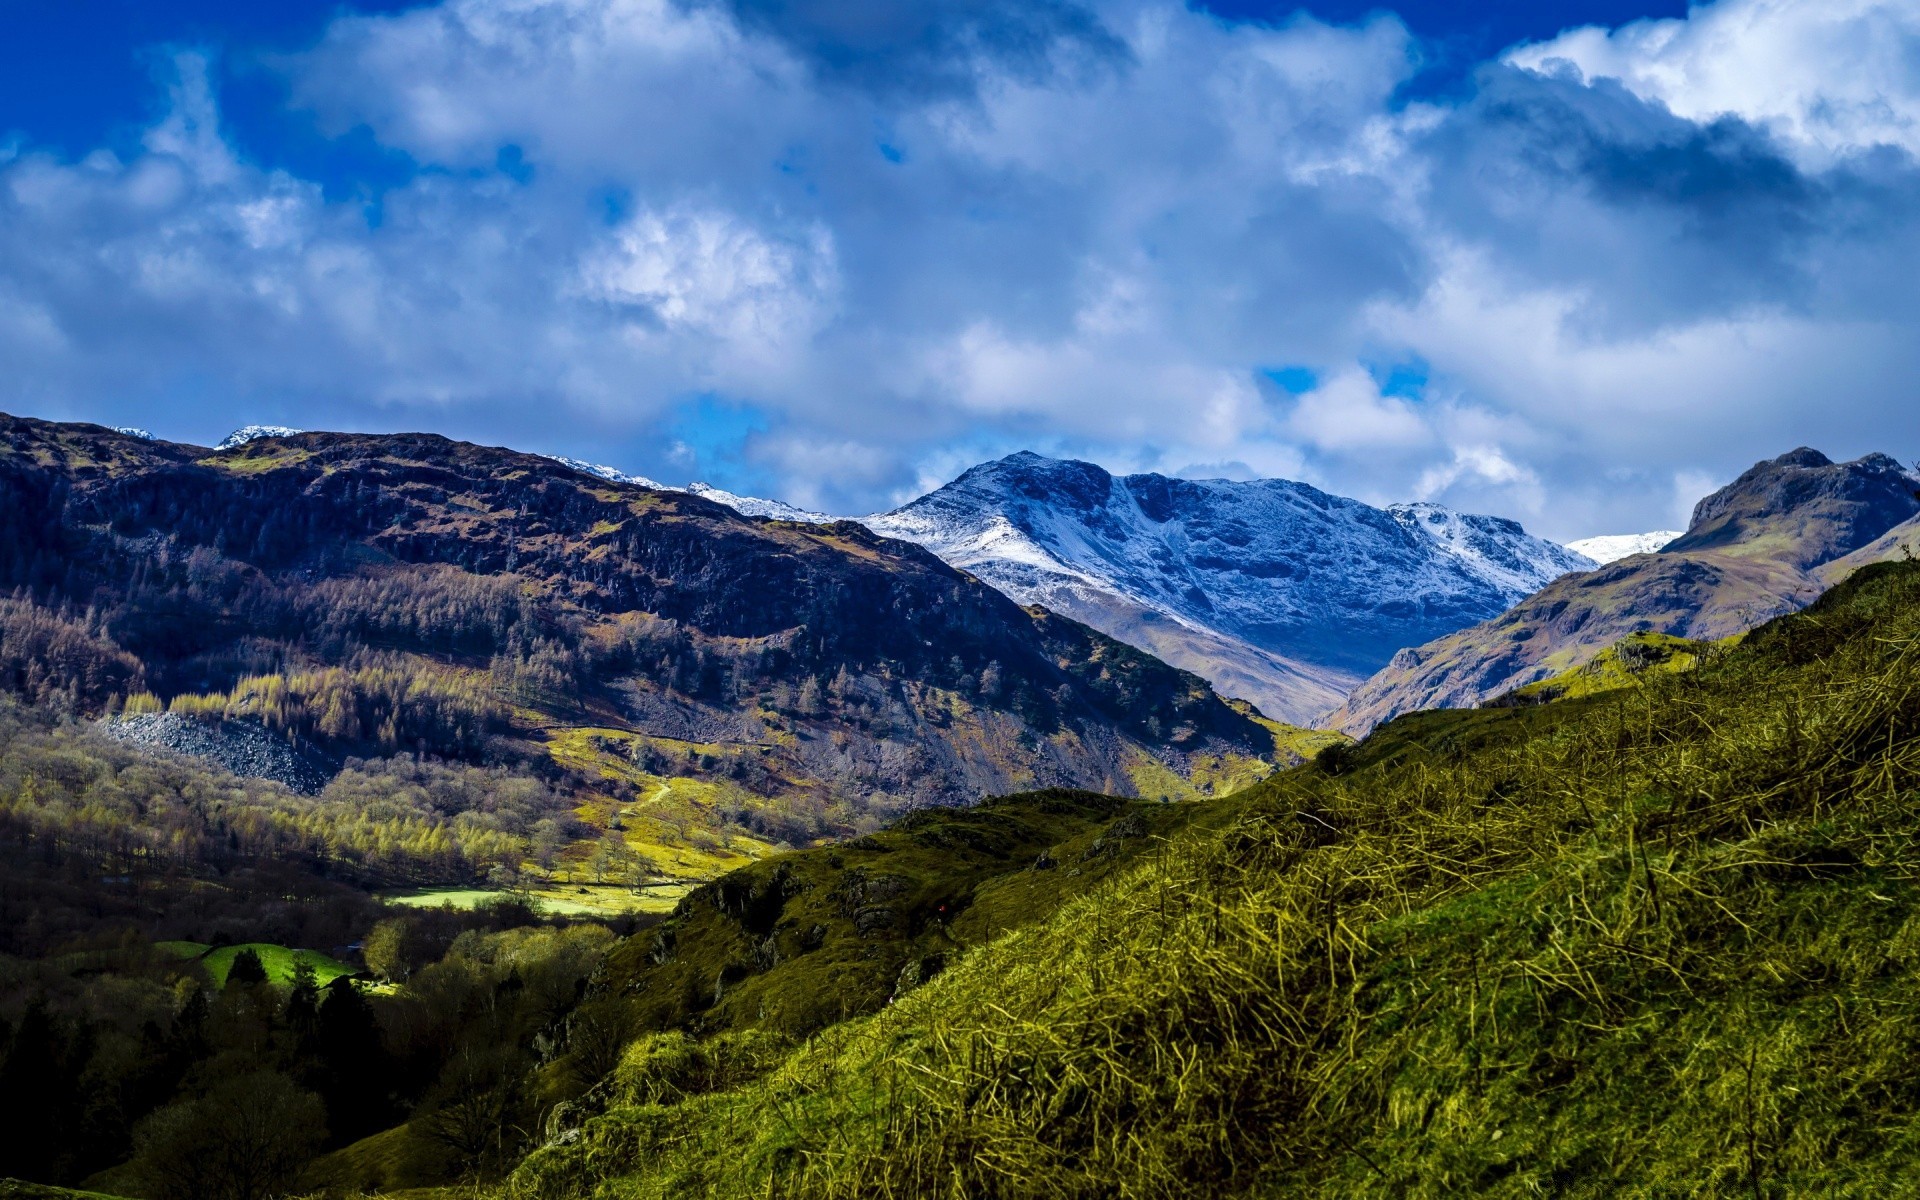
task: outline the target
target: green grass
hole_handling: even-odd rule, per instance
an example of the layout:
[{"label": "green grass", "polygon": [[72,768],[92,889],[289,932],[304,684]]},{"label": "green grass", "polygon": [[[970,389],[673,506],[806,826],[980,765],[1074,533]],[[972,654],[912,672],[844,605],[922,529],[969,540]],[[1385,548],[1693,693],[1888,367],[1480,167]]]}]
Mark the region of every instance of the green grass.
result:
[{"label": "green grass", "polygon": [[1501,698],[1503,703],[1543,703],[1565,698],[1577,698],[1641,685],[1649,675],[1681,673],[1695,669],[1704,657],[1737,642],[1737,637],[1717,642],[1704,642],[1651,631],[1635,632],[1578,667],[1518,689]]},{"label": "green grass", "polygon": [[924,809],[878,833],[835,845],[777,854],[689,893],[670,920],[615,947],[603,971],[608,1000],[636,1028],[717,1031],[756,1028],[798,1038],[849,1016],[872,1012],[964,951],[1052,913],[1067,897],[1084,893],[1216,810],[1205,804],[1165,804],[1058,789],[991,800],[973,809]]},{"label": "green grass", "polygon": [[1805,613],[1772,624],[1692,672],[1647,678],[1640,687],[1536,707],[1419,715],[1224,802],[1190,807],[1215,814],[1032,921],[958,954],[949,970],[874,1014],[834,1024],[775,1062],[712,1087],[663,1091],[608,1085],[602,1114],[530,1158],[502,1191],[512,1197],[1455,1197],[1874,1197],[1920,1193],[1920,565],[1870,568]]},{"label": "green grass", "polygon": [[535,889],[530,892],[507,892],[493,889],[433,888],[382,895],[383,902],[401,907],[428,908],[452,907],[457,910],[472,910],[511,898],[528,898],[539,912],[563,916],[606,917],[635,912],[662,913],[671,911],[693,886],[685,881],[647,885],[636,890],[621,886],[570,884]]},{"label": "green grass", "polygon": [[259,943],[213,947],[200,943],[181,941],[156,943],[156,948],[184,959],[197,961],[218,986],[224,986],[234,958],[244,949],[251,949],[258,955],[270,982],[280,985],[291,984],[297,964],[303,960],[313,968],[317,985],[323,987],[339,976],[357,974],[360,969],[318,951],[290,948],[273,944]]},{"label": "green grass", "polygon": [[121,1200],[103,1193],[67,1189],[10,1179],[0,1179],[0,1200]]}]

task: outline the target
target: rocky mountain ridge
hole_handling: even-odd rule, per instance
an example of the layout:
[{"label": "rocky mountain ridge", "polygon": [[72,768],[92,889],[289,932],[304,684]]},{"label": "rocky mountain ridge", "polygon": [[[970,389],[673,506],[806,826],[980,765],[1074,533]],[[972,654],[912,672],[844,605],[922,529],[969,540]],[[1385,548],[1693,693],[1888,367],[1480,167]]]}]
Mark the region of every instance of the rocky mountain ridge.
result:
[{"label": "rocky mountain ridge", "polygon": [[1859,565],[1897,555],[1915,543],[1916,514],[1920,514],[1920,479],[1890,456],[1875,454],[1838,464],[1817,451],[1803,448],[1760,463],[1697,505],[1688,531],[1656,553],[1631,555],[1592,571],[1567,575],[1489,621],[1402,651],[1351,695],[1329,720],[1333,727],[1356,736],[1401,713],[1428,708],[1472,706],[1581,665],[1628,635],[1647,631],[1703,641],[1725,638],[1805,606]]},{"label": "rocky mountain ridge", "polygon": [[1054,784],[1131,794],[1185,794],[1261,774],[1276,751],[1272,732],[1220,700],[1202,681],[1059,615],[1027,610],[915,546],[883,540],[857,524],[801,525],[750,519],[700,496],[611,481],[534,456],[426,435],[260,434],[224,451],[144,440],[98,427],[0,417],[0,505],[11,525],[0,558],[5,603],[0,681],[89,715],[124,706],[206,720],[255,720],[335,758],[403,753],[557,770],[602,799],[602,813],[685,793],[708,816],[802,839],[912,807]]}]

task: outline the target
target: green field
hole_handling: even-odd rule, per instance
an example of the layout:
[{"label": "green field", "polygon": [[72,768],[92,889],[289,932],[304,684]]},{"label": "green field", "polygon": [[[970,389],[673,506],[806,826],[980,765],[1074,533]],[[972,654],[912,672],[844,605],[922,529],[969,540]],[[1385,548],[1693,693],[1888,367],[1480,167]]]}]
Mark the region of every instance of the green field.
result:
[{"label": "green field", "polygon": [[466,911],[518,896],[529,898],[539,913],[562,916],[613,916],[628,912],[669,912],[695,884],[677,882],[651,885],[636,890],[615,886],[580,886],[537,889],[529,893],[513,893],[489,889],[435,888],[382,895],[383,902],[403,907],[436,908],[447,906]]},{"label": "green field", "polygon": [[318,986],[324,986],[339,976],[357,974],[360,969],[318,951],[290,948],[274,944],[256,943],[218,947],[187,941],[170,941],[156,944],[158,949],[185,959],[196,960],[205,968],[216,984],[223,986],[234,959],[242,949],[252,949],[259,957],[270,981],[282,985],[291,984],[297,962],[305,961],[313,968]]}]

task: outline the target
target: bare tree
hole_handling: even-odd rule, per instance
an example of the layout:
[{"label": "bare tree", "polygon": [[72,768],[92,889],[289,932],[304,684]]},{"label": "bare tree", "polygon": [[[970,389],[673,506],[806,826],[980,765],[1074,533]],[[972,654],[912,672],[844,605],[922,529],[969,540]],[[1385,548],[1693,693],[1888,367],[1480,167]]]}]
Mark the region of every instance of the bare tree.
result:
[{"label": "bare tree", "polygon": [[262,1200],[285,1193],[317,1151],[325,1136],[325,1109],[319,1097],[296,1086],[282,1074],[262,1071],[236,1076],[218,1084],[204,1094],[164,1107],[144,1120],[136,1133],[136,1166],[154,1200]]}]

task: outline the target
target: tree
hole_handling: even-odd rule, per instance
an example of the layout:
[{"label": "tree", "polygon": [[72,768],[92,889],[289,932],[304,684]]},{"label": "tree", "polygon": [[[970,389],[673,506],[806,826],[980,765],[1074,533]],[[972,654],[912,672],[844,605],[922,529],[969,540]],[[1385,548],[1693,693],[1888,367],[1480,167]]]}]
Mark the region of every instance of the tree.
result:
[{"label": "tree", "polygon": [[136,1133],[135,1171],[147,1182],[146,1193],[156,1200],[261,1200],[285,1192],[322,1144],[325,1136],[325,1111],[318,1096],[300,1089],[278,1072],[258,1071],[223,1080],[204,1094],[175,1102],[144,1119]]},{"label": "tree", "polygon": [[267,982],[268,976],[259,955],[251,948],[242,948],[234,957],[228,971],[226,981],[227,986],[252,986]]},{"label": "tree", "polygon": [[319,994],[315,970],[309,961],[303,957],[296,960],[291,989],[282,1013],[295,1057],[301,1057],[308,1053],[317,1034]]},{"label": "tree", "polygon": [[400,917],[382,921],[375,925],[363,941],[362,956],[370,971],[387,982],[402,983],[422,964],[423,952],[422,939],[418,922],[412,918]]},{"label": "tree", "polygon": [[373,1007],[350,978],[342,975],[327,985],[319,1011],[316,1038],[319,1061],[320,1090],[334,1133],[343,1140],[353,1140],[382,1128],[388,1121],[391,1106],[387,1084],[392,1072]]},{"label": "tree", "polygon": [[529,1132],[532,1115],[528,1110],[527,1063],[519,1048],[506,1044],[480,1045],[465,1044],[447,1065],[431,1099],[421,1128],[428,1136],[453,1151],[471,1175],[482,1175],[506,1165]]}]

